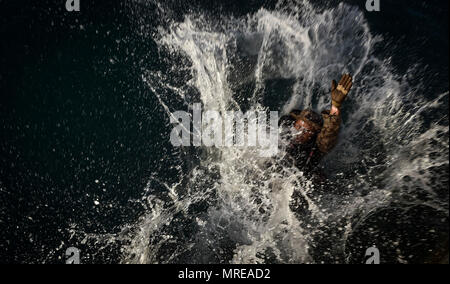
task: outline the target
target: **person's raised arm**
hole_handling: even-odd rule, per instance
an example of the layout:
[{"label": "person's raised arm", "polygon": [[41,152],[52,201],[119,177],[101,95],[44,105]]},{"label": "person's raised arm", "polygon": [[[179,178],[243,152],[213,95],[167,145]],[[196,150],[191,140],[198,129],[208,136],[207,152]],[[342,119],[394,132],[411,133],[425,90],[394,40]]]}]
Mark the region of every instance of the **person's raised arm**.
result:
[{"label": "person's raised arm", "polygon": [[331,151],[337,143],[341,121],[340,112],[342,105],[351,89],[353,84],[352,78],[349,74],[345,74],[341,79],[338,85],[334,79],[332,82],[331,96],[332,98],[332,106],[330,111],[323,112],[324,124],[316,142],[318,149],[324,154],[325,154]]},{"label": "person's raised arm", "polygon": [[330,113],[330,115],[340,115],[340,111],[341,107],[352,87],[353,81],[352,83],[352,78],[349,74],[345,74],[342,78],[338,85],[334,79],[332,82],[332,87],[331,91],[332,101],[332,107]]}]

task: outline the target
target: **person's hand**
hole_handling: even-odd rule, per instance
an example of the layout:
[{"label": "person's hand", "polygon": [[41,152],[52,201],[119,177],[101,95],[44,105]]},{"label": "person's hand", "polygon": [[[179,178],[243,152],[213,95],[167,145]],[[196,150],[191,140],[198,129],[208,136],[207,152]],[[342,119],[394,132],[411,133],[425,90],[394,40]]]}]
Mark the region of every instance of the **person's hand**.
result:
[{"label": "person's hand", "polygon": [[337,109],[339,110],[341,107],[352,87],[352,78],[349,74],[344,74],[338,85],[334,79],[332,82],[332,106]]}]

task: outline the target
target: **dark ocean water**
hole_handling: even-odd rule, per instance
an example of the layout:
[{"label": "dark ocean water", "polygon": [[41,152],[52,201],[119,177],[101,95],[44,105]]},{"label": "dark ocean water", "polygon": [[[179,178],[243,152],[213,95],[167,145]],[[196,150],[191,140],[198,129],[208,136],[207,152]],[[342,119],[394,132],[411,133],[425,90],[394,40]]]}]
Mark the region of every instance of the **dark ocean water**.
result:
[{"label": "dark ocean water", "polygon": [[[137,1],[82,1],[81,13],[67,13],[63,1],[0,1],[0,263],[62,263],[65,250],[72,245],[82,249],[84,263],[122,263],[122,247],[130,240],[118,238],[111,243],[83,241],[86,235],[114,235],[144,215],[148,209],[140,203],[151,177],[161,182],[151,184],[153,194],[166,190],[164,185],[180,182],[180,171],[184,172],[201,157],[194,152],[192,160],[180,161],[179,151],[169,143],[168,116],[142,78],[147,70],[169,70],[181,62],[171,61],[162,53],[152,35],[156,35],[157,27],[168,28],[169,20],[182,22],[187,14],[197,13],[213,19],[231,15],[237,18],[257,12],[260,8],[275,9],[276,1],[171,1],[165,4],[167,15],[163,16],[157,10],[155,2]],[[431,101],[448,90],[449,76],[448,1],[382,1],[382,11],[374,14],[364,11],[364,1],[343,1],[359,7],[366,18],[372,34],[382,36],[385,44],[377,45],[375,53],[381,58],[389,61],[397,74],[401,75],[414,70],[406,80],[421,82],[424,101]],[[376,237],[386,240],[394,239],[400,234],[405,247],[416,245],[417,250],[410,262],[422,262],[430,259],[429,249],[448,251],[448,211],[435,211],[419,207],[409,208],[390,208],[374,213],[380,217],[369,220],[362,226],[379,228]],[[448,200],[448,163],[437,170],[436,178],[441,179],[436,188],[441,200]],[[426,116],[424,127],[442,119],[448,128],[448,93],[444,97],[447,107]],[[362,229],[349,238],[350,247],[363,247],[375,237]],[[181,224],[185,219],[179,218],[171,226],[180,229],[179,238],[190,234],[191,226]],[[318,10],[336,6],[339,1],[311,1]],[[380,219],[402,222],[401,218],[414,221],[419,225],[400,227],[394,222],[379,223]],[[210,206],[208,199],[192,208],[193,212],[201,212]],[[340,258],[352,262],[360,262],[362,257],[350,254]],[[384,257],[388,262],[397,262],[397,256],[395,250]],[[175,100],[169,102],[172,109],[183,105]],[[433,231],[438,233],[417,235],[417,230]],[[331,262],[317,253],[315,261]],[[187,255],[178,257],[178,261],[189,261]],[[158,262],[164,262],[164,252],[160,252]],[[225,257],[215,262],[227,262]]]}]

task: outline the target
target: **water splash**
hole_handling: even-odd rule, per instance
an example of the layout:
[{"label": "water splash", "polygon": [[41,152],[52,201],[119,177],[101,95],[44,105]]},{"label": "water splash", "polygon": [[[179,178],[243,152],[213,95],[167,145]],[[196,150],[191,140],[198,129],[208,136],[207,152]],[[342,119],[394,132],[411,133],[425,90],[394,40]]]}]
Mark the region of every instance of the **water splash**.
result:
[{"label": "water splash", "polygon": [[[340,142],[336,148],[322,163],[330,179],[325,189],[315,184],[296,168],[280,166],[284,153],[273,159],[261,158],[255,149],[241,148],[214,148],[200,149],[193,154],[180,155],[180,159],[196,160],[176,184],[168,184],[152,176],[141,200],[147,211],[138,221],[125,227],[113,240],[123,240],[123,263],[293,263],[346,262],[349,258],[349,237],[379,209],[400,204],[407,206],[424,205],[443,212],[448,219],[448,194],[441,194],[446,182],[440,180],[442,167],[448,170],[448,118],[445,114],[440,120],[429,122],[428,114],[436,110],[445,111],[448,92],[430,101],[420,94],[421,85],[411,86],[406,78],[396,75],[388,59],[379,59],[373,49],[384,40],[372,35],[362,11],[346,4],[319,11],[304,0],[288,4],[281,1],[275,10],[262,9],[243,18],[223,17],[213,21],[200,12],[190,12],[182,22],[172,21],[170,9],[161,4],[157,5],[166,17],[169,24],[158,28],[156,35],[160,50],[171,65],[171,70],[147,70],[142,77],[169,117],[179,107],[189,108],[192,103],[202,102],[204,109],[224,111],[230,110],[263,109],[280,110],[285,113],[294,108],[308,107],[318,110],[328,107],[330,82],[345,72],[354,73],[355,84],[346,106]],[[164,189],[156,194],[152,186],[156,182]]]}]

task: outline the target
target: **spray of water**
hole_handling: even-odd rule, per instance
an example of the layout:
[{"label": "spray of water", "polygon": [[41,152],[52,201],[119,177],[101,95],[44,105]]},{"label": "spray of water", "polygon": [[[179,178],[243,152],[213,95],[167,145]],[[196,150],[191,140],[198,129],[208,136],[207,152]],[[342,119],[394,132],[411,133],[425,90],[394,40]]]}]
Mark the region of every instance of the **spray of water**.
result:
[{"label": "spray of water", "polygon": [[[448,117],[429,123],[424,122],[427,114],[445,108],[448,93],[438,95],[430,101],[420,95],[420,86],[411,86],[404,77],[395,75],[388,59],[379,59],[374,54],[374,46],[384,42],[382,38],[372,36],[364,15],[358,8],[343,4],[319,12],[306,1],[285,3],[281,1],[275,10],[262,9],[243,18],[226,17],[211,20],[200,12],[191,12],[180,22],[166,20],[170,23],[155,32],[160,50],[172,65],[171,71],[148,70],[141,76],[169,117],[177,110],[172,102],[176,100],[186,107],[200,101],[204,109],[222,111],[255,109],[288,112],[292,109],[309,107],[319,111],[329,106],[329,90],[332,79],[338,79],[343,72],[353,73],[355,84],[345,107],[344,122],[338,147],[322,162],[330,180],[325,189],[315,184],[295,167],[282,166],[283,150],[276,158],[261,158],[256,148],[200,148],[195,154],[196,161],[174,185],[152,176],[141,201],[149,212],[114,236],[114,240],[127,240],[122,249],[124,263],[319,263],[316,254],[329,255],[328,261],[345,262],[347,240],[354,230],[378,209],[395,204],[425,205],[448,214],[448,198],[443,197],[435,190],[443,186],[438,182],[430,183],[437,174],[432,170],[448,166]],[[163,186],[166,192],[155,194],[151,187],[155,182]],[[162,14],[170,17],[170,9],[156,3]],[[429,196],[425,202],[416,197],[418,191]],[[330,240],[327,246],[322,243],[324,238]],[[193,158],[185,155],[179,158]]]}]

